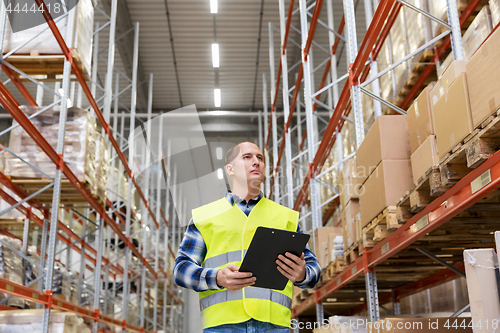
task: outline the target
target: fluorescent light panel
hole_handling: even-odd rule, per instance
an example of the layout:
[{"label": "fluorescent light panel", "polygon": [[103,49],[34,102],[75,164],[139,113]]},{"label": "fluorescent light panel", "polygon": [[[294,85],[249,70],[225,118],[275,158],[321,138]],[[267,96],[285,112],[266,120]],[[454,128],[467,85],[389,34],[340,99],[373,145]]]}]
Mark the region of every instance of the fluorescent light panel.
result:
[{"label": "fluorescent light panel", "polygon": [[212,46],[212,60],[213,66],[214,68],[218,68],[220,64],[219,59],[219,46],[217,43],[213,43]]},{"label": "fluorescent light panel", "polygon": [[222,160],[223,154],[222,148],[221,147],[217,147],[216,150],[216,155],[218,160]]},{"label": "fluorescent light panel", "polygon": [[210,0],[210,9],[212,14],[216,14],[218,11],[218,0]]},{"label": "fluorescent light panel", "polygon": [[218,179],[223,179],[223,171],[220,167],[217,171]]},{"label": "fluorescent light panel", "polygon": [[214,101],[215,107],[220,107],[221,105],[221,90],[219,88],[215,88],[217,89],[214,89]]}]

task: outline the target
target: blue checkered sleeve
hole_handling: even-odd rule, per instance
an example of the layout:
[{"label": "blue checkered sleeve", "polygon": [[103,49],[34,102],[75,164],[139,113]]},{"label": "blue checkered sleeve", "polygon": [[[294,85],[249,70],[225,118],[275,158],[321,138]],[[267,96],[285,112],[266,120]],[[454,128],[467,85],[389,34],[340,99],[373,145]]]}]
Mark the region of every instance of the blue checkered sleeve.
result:
[{"label": "blue checkered sleeve", "polygon": [[[202,268],[201,266],[207,251],[206,245],[201,234],[191,219],[177,253],[173,274],[175,283],[180,286],[198,291],[215,290],[222,289],[217,285],[216,278],[218,269],[206,268]],[[319,280],[321,273],[321,269],[317,259],[308,244],[304,252],[304,259],[306,262],[306,276],[303,281],[294,283],[295,286],[305,289],[314,287]],[[299,225],[297,231],[302,232]]]},{"label": "blue checkered sleeve", "polygon": [[[307,243],[304,253],[304,259],[306,262],[306,275],[304,280],[300,282],[295,282],[294,285],[300,288],[305,289],[309,289],[314,287],[318,282],[320,278],[321,274],[321,268],[317,259],[315,255],[311,250]],[[298,224],[297,232],[302,233],[300,226]]]},{"label": "blue checkered sleeve", "polygon": [[175,283],[180,286],[194,290],[198,292],[202,291],[222,289],[217,285],[216,276],[219,269],[201,267],[207,251],[206,245],[201,234],[191,219],[187,228],[183,239],[179,247],[175,261],[173,274]]}]

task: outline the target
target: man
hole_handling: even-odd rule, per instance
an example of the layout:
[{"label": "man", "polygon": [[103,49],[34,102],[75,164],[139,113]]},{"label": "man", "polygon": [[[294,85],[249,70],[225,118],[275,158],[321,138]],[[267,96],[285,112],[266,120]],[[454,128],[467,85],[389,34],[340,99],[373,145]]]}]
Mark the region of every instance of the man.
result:
[{"label": "man", "polygon": [[290,332],[292,284],[302,288],[312,288],[319,281],[321,269],[315,256],[308,245],[300,257],[287,253],[276,260],[277,269],[290,280],[283,291],[252,287],[256,279],[250,272],[238,272],[244,253],[248,248],[257,227],[264,226],[301,232],[298,222],[298,212],[280,205],[264,197],[259,188],[264,179],[265,162],[262,153],[256,145],[250,142],[243,142],[228,150],[226,157],[226,170],[232,181],[232,191],[228,191],[223,198],[193,210],[191,219],[175,260],[174,275],[175,283],[180,286],[193,289],[200,293],[200,304],[204,333],[227,332],[272,332],[279,333]]}]

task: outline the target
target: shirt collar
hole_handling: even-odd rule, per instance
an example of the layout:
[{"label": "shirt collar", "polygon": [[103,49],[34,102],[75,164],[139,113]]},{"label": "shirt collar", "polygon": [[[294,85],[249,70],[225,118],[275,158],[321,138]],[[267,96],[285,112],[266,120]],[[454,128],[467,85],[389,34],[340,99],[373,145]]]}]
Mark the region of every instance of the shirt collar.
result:
[{"label": "shirt collar", "polygon": [[[238,204],[242,202],[246,202],[245,200],[237,195],[232,193],[231,190],[228,190],[225,196],[231,205]],[[249,203],[256,203],[263,197],[263,193],[264,192],[260,191],[258,196],[249,200]]]}]

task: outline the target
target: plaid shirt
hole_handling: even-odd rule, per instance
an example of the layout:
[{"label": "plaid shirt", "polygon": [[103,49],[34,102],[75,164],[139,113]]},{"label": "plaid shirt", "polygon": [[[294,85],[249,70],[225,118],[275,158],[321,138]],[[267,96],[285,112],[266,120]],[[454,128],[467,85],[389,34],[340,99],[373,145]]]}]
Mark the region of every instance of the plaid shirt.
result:
[{"label": "plaid shirt", "polygon": [[[180,286],[187,288],[193,289],[198,292],[202,291],[223,289],[218,286],[216,282],[217,268],[202,268],[201,265],[207,252],[207,248],[202,236],[191,218],[183,239],[178,250],[173,273],[175,283]],[[295,282],[294,285],[304,289],[309,288],[313,288],[320,279],[321,269],[317,259],[307,244],[304,253],[304,259],[306,262],[306,278],[301,282]],[[235,195],[228,191],[225,196],[232,206],[235,204],[248,216],[252,209],[263,196],[262,191],[256,198],[251,199],[247,202],[243,199]],[[299,225],[296,232],[302,232]]]}]

